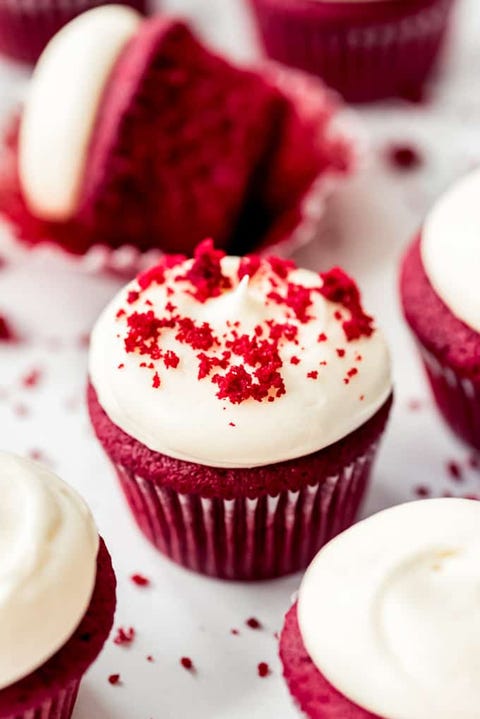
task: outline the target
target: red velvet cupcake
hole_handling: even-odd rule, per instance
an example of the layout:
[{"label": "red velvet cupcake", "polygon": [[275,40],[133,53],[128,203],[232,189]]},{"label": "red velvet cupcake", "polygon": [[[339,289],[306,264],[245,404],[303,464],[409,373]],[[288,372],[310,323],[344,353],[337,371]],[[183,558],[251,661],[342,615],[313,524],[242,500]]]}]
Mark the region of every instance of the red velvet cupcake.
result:
[{"label": "red velvet cupcake", "polygon": [[[333,121],[337,109],[325,89],[296,81],[293,96],[288,81],[283,90],[282,75],[272,70],[262,74],[236,67],[202,46],[184,23],[161,16],[146,20],[131,9],[110,6],[86,13],[68,25],[53,39],[38,63],[18,131],[14,129],[0,171],[0,211],[18,238],[31,246],[49,242],[79,256],[100,245],[117,251],[129,246],[139,253],[154,249],[189,253],[206,236],[214,236],[219,244],[242,254],[254,246],[276,243],[299,233],[309,218],[312,196],[320,210],[328,182],[350,170],[352,159],[350,143],[334,132]],[[301,92],[305,95],[298,104],[292,97]]]},{"label": "red velvet cupcake", "polygon": [[[13,0],[0,0],[0,52],[14,59],[29,63],[36,62],[47,43],[63,26],[80,14],[90,9],[107,4],[108,0]],[[116,0],[117,4],[127,5],[135,8],[142,12],[146,12],[146,0]]]},{"label": "red velvet cupcake", "polygon": [[330,86],[340,91],[347,100],[354,102],[366,102],[398,96],[416,100],[422,97],[425,85],[435,66],[447,28],[453,0],[250,0],[258,21],[260,31],[267,53],[277,60],[318,75]]},{"label": "red velvet cupcake", "polygon": [[197,248],[193,261],[171,255],[129,284],[104,311],[92,333],[88,404],[93,427],[118,474],[124,493],[140,528],[158,549],[180,564],[206,574],[232,579],[264,579],[303,569],[321,545],[353,521],[366,488],[374,456],[391,407],[391,385],[388,354],[382,335],[362,308],[356,284],[338,268],[321,275],[296,268],[293,262],[271,257],[227,257],[207,240]]},{"label": "red velvet cupcake", "polygon": [[92,518],[87,507],[75,492],[47,470],[33,462],[0,452],[0,490],[2,497],[0,512],[2,531],[6,533],[0,572],[2,652],[0,658],[0,719],[67,719],[71,717],[82,677],[101,651],[111,629],[115,608],[115,577],[109,555],[104,543],[99,538]]},{"label": "red velvet cupcake", "polygon": [[401,272],[401,295],[404,313],[416,340],[436,402],[443,416],[456,434],[475,449],[480,449],[480,295],[477,270],[480,266],[480,247],[477,240],[480,224],[477,219],[478,194],[480,190],[480,173],[476,171],[459,183],[439,201],[428,217],[420,234],[409,248],[403,261]]},{"label": "red velvet cupcake", "polygon": [[477,590],[480,573],[478,565],[478,528],[480,520],[480,504],[475,500],[443,498],[410,503],[391,508],[361,522],[340,535],[321,550],[307,571],[301,586],[298,600],[287,614],[280,641],[280,652],[286,683],[295,702],[309,719],[451,719],[468,719],[477,715],[480,698],[476,674],[480,653],[479,611]]}]

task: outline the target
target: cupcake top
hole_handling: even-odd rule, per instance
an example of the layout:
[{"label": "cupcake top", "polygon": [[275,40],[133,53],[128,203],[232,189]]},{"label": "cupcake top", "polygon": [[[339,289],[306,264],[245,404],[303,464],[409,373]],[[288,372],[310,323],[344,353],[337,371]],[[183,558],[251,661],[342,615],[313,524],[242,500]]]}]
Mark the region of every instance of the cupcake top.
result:
[{"label": "cupcake top", "polygon": [[422,231],[421,246],[421,256],[426,275],[436,293],[455,316],[475,331],[480,332],[480,285],[479,281],[480,255],[480,214],[479,210],[480,186],[480,169],[460,181],[439,200],[427,218]]},{"label": "cupcake top", "polygon": [[362,307],[359,292],[353,281],[339,268],[323,274],[297,269],[293,262],[276,258],[228,257],[207,240],[198,247],[193,260],[168,255],[160,264],[141,275],[118,294],[102,314],[91,336],[90,378],[101,405],[113,423],[152,450],[183,460],[219,467],[251,467],[265,465],[304,456],[336,442],[370,419],[387,399],[391,391],[389,357],[384,338]]},{"label": "cupcake top", "polygon": [[73,216],[77,208],[88,150],[103,92],[115,64],[124,48],[137,31],[143,17],[131,8],[119,5],[106,5],[82,14],[67,25],[51,40],[36,66],[22,116],[19,149],[19,173],[21,186],[29,209],[40,218],[61,221],[67,220]]},{"label": "cupcake top", "polygon": [[480,502],[462,499],[437,499],[415,502],[391,508],[357,524],[333,540],[321,550],[306,573],[299,593],[298,620],[304,645],[313,662],[333,687],[361,708],[388,719],[476,719],[480,703],[480,686],[478,680],[480,668]]},{"label": "cupcake top", "polygon": [[90,512],[79,495],[48,470],[31,461],[0,452],[0,630],[2,646],[0,654],[0,689],[7,687],[33,672],[57,652],[72,635],[85,614],[91,599],[96,577],[96,565],[99,540],[96,528]]}]

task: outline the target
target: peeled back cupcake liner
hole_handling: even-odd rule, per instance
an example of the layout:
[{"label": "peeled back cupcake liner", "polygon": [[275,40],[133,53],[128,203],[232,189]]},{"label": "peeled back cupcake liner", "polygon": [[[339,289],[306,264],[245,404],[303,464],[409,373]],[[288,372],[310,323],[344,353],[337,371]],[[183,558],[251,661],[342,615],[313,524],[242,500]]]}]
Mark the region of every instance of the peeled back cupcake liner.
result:
[{"label": "peeled back cupcake liner", "polygon": [[[293,100],[298,111],[301,115],[318,125],[318,143],[323,144],[325,140],[324,126],[326,105],[331,116],[329,138],[341,149],[347,163],[341,168],[332,167],[322,168],[317,178],[294,209],[277,219],[256,250],[258,254],[273,253],[285,258],[301,247],[321,237],[325,229],[324,223],[328,198],[340,187],[343,181],[356,172],[364,150],[364,141],[356,115],[344,107],[337,94],[325,87],[323,83],[301,72],[284,68],[274,63],[265,63],[258,70]],[[11,221],[5,209],[10,200],[7,187],[14,158],[14,149],[10,140],[11,132],[10,128],[5,132],[0,154],[0,246],[5,257],[19,260],[32,252],[48,255],[61,256],[67,265],[83,273],[94,274],[105,272],[129,278],[158,262],[164,253],[160,248],[143,251],[132,245],[126,245],[116,248],[101,244],[94,244],[82,255],[72,254],[59,245],[54,237],[46,235],[41,243],[29,244],[28,238],[21,236],[20,228]]]},{"label": "peeled back cupcake liner", "polygon": [[[88,10],[106,4],[105,0],[0,0],[0,53],[17,60],[33,64],[39,57],[49,40],[66,24],[75,17]],[[133,7],[144,13],[147,8],[146,0],[116,0],[117,3]]]},{"label": "peeled back cupcake liner", "polygon": [[63,688],[56,694],[50,697],[38,706],[21,713],[17,713],[6,715],[0,715],[4,719],[70,719],[74,708],[80,684],[80,679],[72,682]]},{"label": "peeled back cupcake liner", "polygon": [[330,86],[338,90],[350,102],[367,102],[397,96],[417,100],[422,97],[425,85],[436,64],[445,36],[454,0],[435,0],[367,2],[319,2],[315,0],[250,0],[267,54],[274,59],[320,76]]}]

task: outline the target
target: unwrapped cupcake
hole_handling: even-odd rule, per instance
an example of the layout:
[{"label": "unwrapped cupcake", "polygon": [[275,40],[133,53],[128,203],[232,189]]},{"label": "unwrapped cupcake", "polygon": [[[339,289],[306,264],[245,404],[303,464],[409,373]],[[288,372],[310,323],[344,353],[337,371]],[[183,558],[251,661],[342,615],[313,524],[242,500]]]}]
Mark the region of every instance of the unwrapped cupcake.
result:
[{"label": "unwrapped cupcake", "polygon": [[[277,71],[257,72],[235,66],[201,45],[184,23],[161,15],[146,20],[130,8],[113,5],[89,11],[70,23],[51,41],[36,67],[19,126],[13,127],[0,163],[0,212],[13,234],[28,245],[51,244],[82,256],[94,247],[131,248],[141,253],[152,249],[188,253],[206,236],[214,236],[219,244],[243,254],[254,245],[277,243],[301,231],[313,212],[318,215],[333,178],[342,176],[352,168],[352,144],[332,126],[338,109],[324,88],[296,79],[293,93],[282,89],[285,83]],[[243,230],[248,225],[250,234],[247,247]]]},{"label": "unwrapped cupcake", "polygon": [[180,564],[203,573],[231,579],[257,579],[278,576],[304,568],[321,545],[353,521],[366,488],[374,456],[390,410],[392,395],[389,356],[383,336],[363,309],[356,284],[339,268],[320,274],[296,268],[293,262],[276,258],[226,256],[207,240],[198,247],[192,260],[172,255],[142,274],[120,292],[102,314],[93,331],[90,348],[88,403],[94,430],[116,470],[129,505],[142,531],[159,549]]},{"label": "unwrapped cupcake", "polygon": [[479,716],[480,696],[478,669],[480,662],[480,605],[478,599],[480,583],[480,502],[472,500],[442,498],[401,505],[382,512],[350,528],[322,549],[309,567],[301,585],[298,600],[287,614],[280,642],[280,652],[286,681],[293,698],[308,719],[475,719]]},{"label": "unwrapped cupcake", "polygon": [[100,652],[111,629],[115,607],[115,578],[107,549],[99,536],[90,512],[77,493],[48,470],[33,462],[0,451],[0,632],[2,648],[0,654],[0,719],[70,719],[82,677]]},{"label": "unwrapped cupcake", "polygon": [[480,450],[480,285],[479,281],[480,261],[480,222],[478,211],[480,192],[480,171],[477,170],[459,182],[439,200],[427,217],[421,231],[409,248],[404,258],[401,271],[401,295],[404,313],[416,340],[437,405],[445,419],[457,435],[474,448]]},{"label": "unwrapped cupcake", "polygon": [[398,96],[416,100],[422,97],[425,85],[434,68],[445,37],[454,0],[249,0],[255,13],[266,50],[270,56],[282,62],[319,75],[328,85],[337,89],[348,101],[363,102]]}]

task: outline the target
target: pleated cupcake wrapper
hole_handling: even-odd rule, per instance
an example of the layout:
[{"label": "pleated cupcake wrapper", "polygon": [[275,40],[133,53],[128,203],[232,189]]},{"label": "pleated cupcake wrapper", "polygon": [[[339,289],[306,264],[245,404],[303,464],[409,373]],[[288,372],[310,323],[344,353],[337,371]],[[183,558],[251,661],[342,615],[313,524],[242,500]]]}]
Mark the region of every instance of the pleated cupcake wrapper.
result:
[{"label": "pleated cupcake wrapper", "polygon": [[321,546],[353,523],[365,491],[378,443],[374,443],[365,454],[359,457],[337,475],[324,478],[318,483],[295,492],[285,491],[275,496],[263,496],[256,499],[236,499],[228,500],[204,498],[193,494],[182,495],[170,489],[164,489],[118,465],[116,469],[122,488],[139,527],[150,541],[163,553],[175,562],[197,572],[226,579],[247,580],[265,579],[289,574],[306,568]]},{"label": "pleated cupcake wrapper", "polygon": [[[418,99],[438,56],[448,24],[450,10],[455,0],[436,0],[423,8],[412,2],[405,9],[405,16],[368,23],[345,19],[335,21],[317,15],[318,5],[316,1],[304,2],[300,11],[297,0],[250,0],[258,21],[260,32],[267,54],[274,59],[319,75],[330,86],[341,92],[347,100],[361,102],[396,96]],[[379,9],[379,17],[392,0],[386,0]]]},{"label": "pleated cupcake wrapper", "polygon": [[6,715],[2,715],[1,719],[69,719],[72,715],[80,684],[80,680],[75,680],[59,691],[53,696],[45,700],[37,706],[34,705],[29,709],[23,712]]},{"label": "pleated cupcake wrapper", "polygon": [[[331,122],[330,136],[348,148],[351,160],[350,165],[345,171],[329,170],[322,172],[303,199],[300,208],[300,218],[295,228],[275,243],[266,244],[257,251],[287,257],[300,247],[319,237],[324,229],[325,208],[327,199],[346,177],[354,173],[365,150],[365,141],[355,114],[346,110],[335,94],[327,90],[321,82],[298,71],[278,67],[273,62],[261,68],[285,92],[292,96],[300,112],[310,118],[324,115],[323,109],[327,100],[333,104],[334,112]],[[129,278],[158,262],[164,253],[154,248],[144,253],[130,244],[114,249],[104,245],[94,245],[83,255],[74,255],[64,250],[53,239],[31,246],[17,239],[16,228],[9,222],[0,205],[0,241],[3,257],[21,260],[22,256],[33,252],[61,256],[67,265],[87,274],[108,272]],[[3,160],[0,152],[0,168]],[[323,130],[319,140],[323,139]]]},{"label": "pleated cupcake wrapper", "polygon": [[[106,4],[106,0],[0,0],[0,52],[15,59],[30,63],[35,63],[47,43],[59,29],[76,16],[87,10]],[[141,11],[145,11],[145,0],[115,0],[117,2],[135,7]]]},{"label": "pleated cupcake wrapper", "polygon": [[458,436],[474,448],[480,451],[480,386],[475,384],[470,380],[459,375],[450,367],[439,362],[437,358],[422,346],[420,346],[421,354],[437,405],[447,423]]}]

